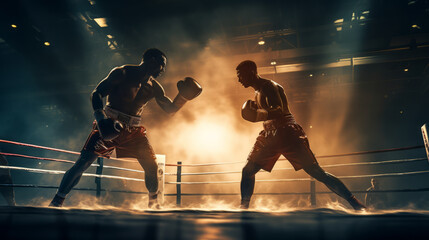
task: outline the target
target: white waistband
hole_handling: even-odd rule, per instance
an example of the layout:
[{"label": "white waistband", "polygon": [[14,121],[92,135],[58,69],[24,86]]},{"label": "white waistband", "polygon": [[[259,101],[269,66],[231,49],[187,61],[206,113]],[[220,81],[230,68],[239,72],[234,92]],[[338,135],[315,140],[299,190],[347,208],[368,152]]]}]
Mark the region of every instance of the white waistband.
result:
[{"label": "white waistband", "polygon": [[141,123],[141,117],[139,116],[134,116],[126,114],[114,109],[109,106],[105,106],[105,112],[107,116],[124,124],[130,127],[135,127],[142,126]]}]

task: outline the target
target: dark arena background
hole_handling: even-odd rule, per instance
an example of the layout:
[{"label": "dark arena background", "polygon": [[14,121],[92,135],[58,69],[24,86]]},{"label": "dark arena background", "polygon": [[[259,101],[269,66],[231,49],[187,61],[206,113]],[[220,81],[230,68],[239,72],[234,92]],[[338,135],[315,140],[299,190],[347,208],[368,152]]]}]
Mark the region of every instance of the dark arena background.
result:
[{"label": "dark arena background", "polygon": [[[53,1],[45,0],[5,0],[0,3],[0,122],[0,239],[365,239],[427,239],[429,235],[429,173],[426,126],[429,115],[429,0],[244,1],[240,0],[198,1],[156,0],[152,1],[74,0]],[[148,196],[144,181],[144,171],[134,158],[99,158],[86,172],[67,198],[63,208],[48,207],[66,170],[74,163],[91,129],[94,119],[90,96],[96,86],[114,67],[126,64],[140,64],[144,50],[156,47],[167,55],[166,71],[158,79],[171,99],[177,94],[176,82],[188,76],[195,78],[203,88],[202,94],[188,103],[176,114],[167,114],[152,100],[146,105],[141,117],[159,161],[159,178],[164,202],[161,210],[148,209]],[[245,100],[254,98],[254,91],[239,84],[235,68],[242,60],[254,60],[262,77],[276,81],[284,87],[291,111],[308,136],[311,148],[322,167],[342,180],[368,209],[355,212],[348,203],[302,171],[296,171],[282,156],[271,173],[261,171],[256,176],[255,194],[248,210],[240,210],[240,184],[242,168],[263,124],[244,121],[239,113]]]}]

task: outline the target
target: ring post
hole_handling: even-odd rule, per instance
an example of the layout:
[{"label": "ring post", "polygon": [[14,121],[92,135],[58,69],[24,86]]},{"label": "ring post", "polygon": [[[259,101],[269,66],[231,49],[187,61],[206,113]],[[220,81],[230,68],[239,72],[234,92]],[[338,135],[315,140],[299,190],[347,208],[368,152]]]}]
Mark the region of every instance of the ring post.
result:
[{"label": "ring post", "polygon": [[421,128],[424,144],[425,147],[428,160],[429,162],[429,142],[428,137],[427,124],[424,124]]},{"label": "ring post", "polygon": [[[96,177],[95,179],[96,187],[96,197],[99,199],[101,195],[101,179],[100,177]],[[96,174],[101,175],[102,175],[103,167],[103,159],[102,157],[98,157],[97,159],[98,167],[96,169]]]},{"label": "ring post", "polygon": [[158,183],[157,199],[159,204],[162,205],[163,205],[164,201],[164,194],[165,174],[165,168],[166,156],[164,155],[156,155],[156,159],[158,167],[157,175]]},{"label": "ring post", "polygon": [[316,207],[316,183],[314,179],[315,178],[311,178],[310,185],[310,197],[311,207]]},{"label": "ring post", "polygon": [[182,163],[183,162],[179,161],[177,163],[177,176],[176,193],[177,191],[176,200],[176,204],[177,206],[181,206],[181,179]]}]

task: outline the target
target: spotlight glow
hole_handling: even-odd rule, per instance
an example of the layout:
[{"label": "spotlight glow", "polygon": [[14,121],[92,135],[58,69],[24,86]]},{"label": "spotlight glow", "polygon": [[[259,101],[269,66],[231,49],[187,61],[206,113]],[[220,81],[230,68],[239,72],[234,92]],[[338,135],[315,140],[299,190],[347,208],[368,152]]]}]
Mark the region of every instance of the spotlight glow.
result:
[{"label": "spotlight glow", "polygon": [[103,28],[103,27],[107,27],[108,26],[107,21],[105,18],[94,18],[94,20],[99,26]]},{"label": "spotlight glow", "polygon": [[50,42],[46,42],[48,41],[44,42],[45,47],[46,46],[50,46],[51,45]]},{"label": "spotlight glow", "polygon": [[17,28],[17,25],[13,24],[11,24],[12,29],[13,28]]},{"label": "spotlight glow", "polygon": [[196,149],[203,150],[211,152],[215,149],[217,150],[225,148],[224,143],[225,145],[225,139],[228,139],[229,135],[228,130],[224,125],[216,122],[201,122],[194,127],[194,134],[192,134],[193,138],[193,145],[196,146]]},{"label": "spotlight glow", "polygon": [[195,161],[207,158],[207,156],[230,157],[232,152],[237,151],[236,146],[238,136],[234,134],[235,130],[234,127],[229,124],[224,124],[232,121],[229,116],[220,116],[207,115],[201,116],[191,124],[185,124],[180,127],[180,132],[177,133],[176,138],[177,142],[187,153],[187,160]]},{"label": "spotlight glow", "polygon": [[257,43],[260,45],[264,45],[265,43],[265,41],[263,40],[261,40]]}]

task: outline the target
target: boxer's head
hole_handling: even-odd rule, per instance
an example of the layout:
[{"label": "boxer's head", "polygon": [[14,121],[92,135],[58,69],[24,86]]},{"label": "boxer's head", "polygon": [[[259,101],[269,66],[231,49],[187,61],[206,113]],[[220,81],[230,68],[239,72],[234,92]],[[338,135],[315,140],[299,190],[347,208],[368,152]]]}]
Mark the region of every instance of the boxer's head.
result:
[{"label": "boxer's head", "polygon": [[152,49],[148,49],[144,52],[143,57],[142,64],[146,65],[146,69],[151,76],[155,78],[165,71],[165,68],[167,60],[166,56],[163,52],[158,49],[154,48],[150,48]]},{"label": "boxer's head", "polygon": [[236,67],[237,73],[238,81],[246,88],[253,85],[257,79],[258,77],[256,63],[250,60],[246,60],[242,62]]}]

